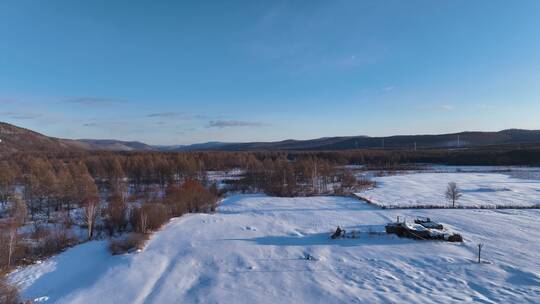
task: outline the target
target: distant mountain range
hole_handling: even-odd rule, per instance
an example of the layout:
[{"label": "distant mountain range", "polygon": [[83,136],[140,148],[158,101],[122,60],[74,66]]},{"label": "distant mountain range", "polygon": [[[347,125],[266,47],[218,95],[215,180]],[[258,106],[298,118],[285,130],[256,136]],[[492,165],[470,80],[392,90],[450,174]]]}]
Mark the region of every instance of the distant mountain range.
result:
[{"label": "distant mountain range", "polygon": [[103,140],[97,139],[80,139],[76,140],[64,139],[60,139],[62,142],[74,147],[86,150],[95,150],[118,151],[154,151],[158,149],[153,146],[140,142],[136,141],[125,141],[105,139]]},{"label": "distant mountain range", "polygon": [[36,132],[9,124],[0,122],[0,153],[11,153],[21,151],[48,151],[52,152],[68,150],[139,151],[162,151],[166,152],[187,151],[240,151],[263,150],[338,150],[361,149],[434,149],[466,148],[499,145],[540,144],[540,130],[532,130],[510,129],[497,132],[468,132],[434,135],[404,135],[384,137],[355,136],[339,137],[329,137],[307,140],[289,140],[270,142],[229,143],[213,142],[189,145],[178,145],[164,146],[150,145],[136,141],[82,139],[74,140],[49,137]]},{"label": "distant mountain range", "polygon": [[339,150],[362,149],[443,149],[475,147],[498,145],[540,144],[540,130],[531,130],[510,129],[497,132],[465,132],[448,134],[432,135],[403,135],[383,137],[356,136],[338,137],[329,137],[307,140],[288,140],[273,142],[226,143],[218,142],[185,146],[179,147],[177,151],[210,150],[241,151],[254,150]]}]

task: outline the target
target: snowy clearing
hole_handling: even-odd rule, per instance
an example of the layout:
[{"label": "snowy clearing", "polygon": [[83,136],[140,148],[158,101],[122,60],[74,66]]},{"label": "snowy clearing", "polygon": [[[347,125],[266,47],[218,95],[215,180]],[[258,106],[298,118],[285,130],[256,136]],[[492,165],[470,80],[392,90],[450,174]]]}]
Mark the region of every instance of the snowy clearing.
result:
[{"label": "snowy clearing", "polygon": [[444,194],[449,182],[456,182],[463,196],[458,201],[459,206],[480,207],[510,206],[523,207],[540,205],[540,180],[514,178],[504,174],[492,173],[418,173],[411,174],[388,176],[374,178],[378,187],[356,194],[379,206],[394,207],[435,206],[447,207],[452,205],[445,198]]},{"label": "snowy clearing", "polygon": [[[232,196],[224,201],[217,214],[194,214],[174,219],[152,238],[143,252],[121,256],[111,256],[106,250],[106,242],[91,242],[71,249],[40,264],[21,269],[10,275],[11,280],[18,283],[25,298],[38,299],[44,303],[375,303],[528,303],[540,302],[540,236],[540,210],[470,210],[466,209],[424,210],[382,210],[352,198],[334,197],[278,198],[256,195]],[[426,216],[443,223],[464,236],[465,244],[435,241],[416,241],[378,233],[384,230],[383,225],[399,216]],[[331,240],[329,236],[338,224],[348,230],[359,230],[360,238]],[[484,242],[484,263],[475,263],[477,242]]]}]

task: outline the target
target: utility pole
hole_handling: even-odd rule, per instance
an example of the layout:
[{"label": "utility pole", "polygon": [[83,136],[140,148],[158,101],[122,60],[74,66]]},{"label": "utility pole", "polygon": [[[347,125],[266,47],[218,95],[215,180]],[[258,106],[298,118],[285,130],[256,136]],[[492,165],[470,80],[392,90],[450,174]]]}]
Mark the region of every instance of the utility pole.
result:
[{"label": "utility pole", "polygon": [[385,146],[385,140],[386,139],[382,138],[382,147],[384,150]]},{"label": "utility pole", "polygon": [[478,263],[481,263],[481,250],[484,245],[485,244],[479,243],[478,246]]},{"label": "utility pole", "polygon": [[414,151],[417,151],[417,144],[418,143],[414,142]]},{"label": "utility pole", "polygon": [[460,136],[458,133],[457,138],[457,146],[459,149],[460,145]]}]

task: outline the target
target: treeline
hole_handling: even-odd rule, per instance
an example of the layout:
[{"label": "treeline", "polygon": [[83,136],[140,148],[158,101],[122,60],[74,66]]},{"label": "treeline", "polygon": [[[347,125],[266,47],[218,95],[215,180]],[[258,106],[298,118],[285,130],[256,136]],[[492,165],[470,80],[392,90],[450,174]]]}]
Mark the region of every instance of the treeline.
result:
[{"label": "treeline", "polygon": [[491,165],[508,166],[512,165],[535,166],[540,165],[540,147],[534,146],[525,146],[521,147],[515,146],[501,146],[499,147],[486,147],[466,149],[422,150],[358,150],[336,151],[308,152],[288,152],[288,158],[292,159],[308,157],[314,157],[318,159],[324,159],[341,165],[352,164],[360,164],[369,167],[385,167],[390,168],[394,167],[398,168],[403,165],[420,164],[420,163],[431,164],[458,165]]},{"label": "treeline", "polygon": [[127,227],[131,227],[130,233],[113,239],[110,244],[110,249],[113,254],[118,254],[141,248],[145,241],[152,232],[158,230],[172,217],[178,217],[188,213],[210,212],[214,212],[219,195],[218,190],[214,184],[209,187],[205,187],[202,183],[196,180],[189,179],[180,184],[173,183],[167,185],[163,194],[159,195],[155,195],[149,199],[142,200],[143,203],[130,209],[126,208],[127,204],[123,198],[117,194],[113,194],[108,203],[108,208],[106,209],[105,226],[110,236],[113,236],[125,231]]},{"label": "treeline", "polygon": [[443,151],[439,150],[406,151],[396,150],[368,150],[313,152],[197,152],[171,153],[115,153],[111,152],[40,154],[12,154],[0,160],[0,206],[6,203],[9,196],[16,192],[16,184],[23,199],[27,202],[30,215],[33,220],[38,211],[43,212],[48,218],[52,212],[63,210],[70,211],[73,207],[83,205],[100,199],[100,193],[126,192],[135,193],[153,191],[152,187],[157,185],[163,193],[167,185],[179,184],[189,179],[201,181],[205,186],[210,186],[205,177],[207,171],[240,168],[246,172],[244,183],[236,186],[247,188],[254,188],[271,194],[286,195],[293,195],[313,193],[326,193],[336,184],[348,179],[344,172],[337,170],[336,166],[360,164],[369,169],[380,168],[387,170],[398,169],[418,163],[431,163],[469,165],[540,165],[540,150],[532,148],[517,150],[493,150],[487,149]]},{"label": "treeline", "polygon": [[365,150],[314,152],[201,152],[166,153],[149,152],[129,153],[97,152],[93,153],[13,154],[0,159],[0,205],[14,192],[15,184],[22,185],[24,199],[28,202],[30,215],[34,216],[37,210],[45,210],[47,215],[63,206],[70,210],[71,204],[80,205],[85,201],[96,200],[98,194],[105,189],[111,192],[126,192],[122,187],[130,187],[130,192],[143,192],[157,184],[163,191],[167,185],[178,184],[188,179],[198,180],[207,186],[206,171],[240,168],[246,172],[245,187],[251,187],[260,189],[271,194],[320,193],[327,192],[336,182],[340,182],[344,176],[334,167],[352,164],[364,165],[368,169],[379,169],[390,170],[413,166],[417,163],[430,163],[464,165],[540,165],[540,150],[534,148],[514,150],[500,149],[496,150],[487,149],[465,150],[426,150],[414,151],[392,150]]},{"label": "treeline", "polygon": [[98,152],[78,153],[68,152],[52,154],[29,154],[23,153],[0,156],[0,161],[6,161],[21,167],[30,158],[45,158],[51,161],[58,160],[64,162],[83,162],[93,178],[113,180],[122,175],[135,184],[155,183],[164,184],[183,177],[195,177],[202,172],[209,170],[226,170],[234,168],[246,169],[254,165],[258,165],[267,160],[286,159],[291,162],[309,159],[316,159],[338,165],[359,164],[370,166],[385,166],[389,167],[398,165],[422,163],[457,165],[540,165],[540,147],[529,147],[525,146],[521,148],[495,147],[488,147],[472,149],[434,150],[357,150],[335,151],[291,151],[217,152],[184,152],[172,153],[150,152]]},{"label": "treeline", "polygon": [[[189,152],[175,153],[141,152],[121,153],[109,152],[75,153],[71,152],[53,153],[18,153],[0,157],[0,223],[2,243],[16,242],[8,232],[13,227],[22,226],[30,222],[35,226],[26,237],[32,245],[23,250],[8,250],[9,246],[3,246],[0,250],[0,268],[9,264],[7,257],[20,262],[23,258],[12,258],[16,256],[43,256],[76,243],[81,238],[70,233],[72,225],[79,224],[85,229],[87,240],[103,232],[113,235],[132,230],[141,233],[155,229],[171,217],[191,212],[210,211],[215,208],[213,204],[220,194],[215,184],[208,180],[206,172],[240,169],[244,172],[243,179],[232,181],[231,190],[251,192],[264,192],[272,195],[285,196],[328,194],[343,194],[359,188],[372,186],[368,181],[355,178],[349,170],[343,170],[344,165],[356,164],[368,169],[377,168],[388,170],[414,167],[415,163],[430,163],[472,165],[531,165],[540,164],[540,150],[532,148],[514,150],[485,148],[472,150],[426,150],[414,151],[392,150],[369,150],[297,152]],[[10,221],[23,207],[27,217],[22,224],[17,220]]]},{"label": "treeline", "polygon": [[88,240],[105,233],[114,237],[129,231],[145,235],[157,229],[171,218],[192,212],[212,212],[220,194],[215,185],[206,181],[205,164],[227,163],[228,160],[218,160],[206,157],[202,158],[153,154],[127,155],[112,153],[99,153],[94,155],[30,154],[17,154],[0,161],[0,244],[0,272],[16,265],[29,263],[55,253],[80,242]]},{"label": "treeline", "polygon": [[351,171],[344,168],[337,163],[326,159],[311,155],[302,157],[292,161],[285,157],[276,159],[268,158],[254,164],[245,169],[244,178],[234,182],[233,189],[245,192],[263,192],[270,195],[279,196],[304,196],[324,194],[337,194],[341,195],[360,190],[362,188],[371,187],[372,183],[366,179],[358,179]]}]

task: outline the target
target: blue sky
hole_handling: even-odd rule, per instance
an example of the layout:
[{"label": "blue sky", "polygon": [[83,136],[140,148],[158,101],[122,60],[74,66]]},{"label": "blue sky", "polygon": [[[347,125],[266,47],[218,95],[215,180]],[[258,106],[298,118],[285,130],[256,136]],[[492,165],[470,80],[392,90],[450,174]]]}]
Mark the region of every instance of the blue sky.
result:
[{"label": "blue sky", "polygon": [[107,1],[50,0],[46,1],[0,1],[0,120],[33,129],[51,136],[71,138],[109,138],[142,141],[153,144],[185,144],[210,141],[262,141],[292,138],[302,139],[341,135],[384,135],[453,132],[467,130],[498,130],[508,128],[540,129],[540,1],[254,1]]}]

